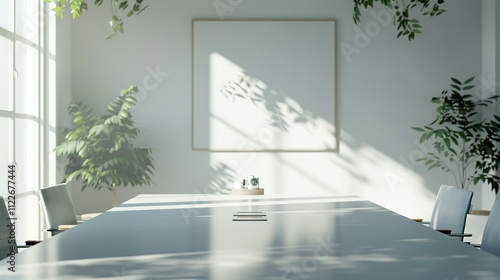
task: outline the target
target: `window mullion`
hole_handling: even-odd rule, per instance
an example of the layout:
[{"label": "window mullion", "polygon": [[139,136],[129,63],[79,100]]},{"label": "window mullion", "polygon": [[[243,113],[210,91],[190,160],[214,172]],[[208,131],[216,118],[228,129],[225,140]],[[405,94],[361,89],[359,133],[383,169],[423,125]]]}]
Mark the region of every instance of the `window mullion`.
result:
[{"label": "window mullion", "polygon": [[[16,1],[12,1],[12,12],[11,23],[13,32],[12,33],[12,58],[11,72],[12,78],[11,83],[12,81],[11,102],[11,108],[12,112],[16,113],[16,81],[17,77],[16,64],[16,40],[15,36],[16,32]],[[12,134],[11,141],[12,157],[17,166],[16,159],[16,143],[15,139],[16,131],[16,123],[14,117],[12,120]]]},{"label": "window mullion", "polygon": [[[45,25],[44,16],[44,6],[42,1],[38,1],[38,61],[39,59],[38,68],[39,66],[38,75],[38,84],[39,88],[38,93],[38,116],[41,120],[38,126],[39,148],[38,147],[39,157],[38,172],[39,176],[38,185],[36,188],[37,193],[45,182],[46,174],[46,147],[46,133],[47,127],[45,111],[45,57],[44,50],[46,49],[44,44],[45,36],[44,29]],[[43,219],[41,211],[38,211],[37,221],[39,230],[42,228],[42,219]],[[41,239],[41,231],[38,231],[38,239]]]}]

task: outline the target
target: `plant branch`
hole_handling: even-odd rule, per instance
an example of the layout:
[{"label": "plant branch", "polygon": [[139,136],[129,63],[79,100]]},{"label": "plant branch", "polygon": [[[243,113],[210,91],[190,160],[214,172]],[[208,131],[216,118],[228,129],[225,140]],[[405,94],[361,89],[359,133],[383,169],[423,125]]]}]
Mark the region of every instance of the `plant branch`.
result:
[{"label": "plant branch", "polygon": [[413,10],[417,10],[422,16],[431,16],[429,17],[438,16],[446,11],[440,7],[444,4],[444,0],[433,0],[435,1],[427,0],[353,0],[354,4],[353,19],[356,25],[361,21],[361,8],[367,9],[374,7],[374,3],[378,2],[383,6],[385,6],[394,17],[393,23],[397,28],[397,37],[406,36],[409,40],[413,40],[416,34],[420,34],[423,27],[417,18],[410,16],[410,12]]},{"label": "plant branch", "polygon": [[[118,34],[124,32],[123,22],[122,18],[119,14],[120,10],[126,13],[126,17],[130,17],[134,15],[138,15],[145,10],[148,6],[143,4],[144,0],[108,0],[108,6],[111,16],[109,23],[113,31],[114,32],[105,39],[109,39],[112,38]],[[84,10],[87,10],[88,6],[85,0],[43,0],[47,3],[52,3],[54,6],[53,10],[56,17],[64,18],[64,13],[68,3],[70,6],[70,12],[73,19],[81,16]],[[104,0],[94,0],[94,6],[101,6]]]}]

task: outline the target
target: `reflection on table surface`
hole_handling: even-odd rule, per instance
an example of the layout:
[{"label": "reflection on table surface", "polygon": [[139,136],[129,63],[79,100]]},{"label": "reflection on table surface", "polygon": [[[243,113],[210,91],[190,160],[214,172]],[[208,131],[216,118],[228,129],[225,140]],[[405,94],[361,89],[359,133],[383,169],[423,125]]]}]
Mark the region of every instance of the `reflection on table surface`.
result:
[{"label": "reflection on table surface", "polygon": [[[278,196],[141,195],[72,229],[18,254],[16,258],[16,273],[9,272],[5,260],[0,265],[0,279],[193,279],[420,279],[500,279],[500,259],[419,224],[368,201],[352,196],[294,197]],[[265,212],[268,221],[232,221],[233,212],[252,211]]]}]

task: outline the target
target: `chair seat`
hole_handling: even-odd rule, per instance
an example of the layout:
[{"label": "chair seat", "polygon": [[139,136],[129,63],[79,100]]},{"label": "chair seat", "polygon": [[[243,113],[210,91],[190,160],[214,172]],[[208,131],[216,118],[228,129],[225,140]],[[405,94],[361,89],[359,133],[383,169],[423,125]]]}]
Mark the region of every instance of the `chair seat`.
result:
[{"label": "chair seat", "polygon": [[76,226],[77,225],[59,225],[58,228],[58,230],[67,230],[72,228]]},{"label": "chair seat", "polygon": [[80,216],[80,220],[82,221],[86,221],[91,219],[101,214],[102,213],[85,213],[87,214],[83,214]]}]

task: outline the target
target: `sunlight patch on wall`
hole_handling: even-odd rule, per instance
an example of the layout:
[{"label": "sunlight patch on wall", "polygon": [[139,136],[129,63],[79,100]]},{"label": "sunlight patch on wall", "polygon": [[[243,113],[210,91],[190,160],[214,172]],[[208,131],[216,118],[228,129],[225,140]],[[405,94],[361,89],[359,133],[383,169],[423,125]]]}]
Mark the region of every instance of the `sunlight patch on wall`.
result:
[{"label": "sunlight patch on wall", "polygon": [[262,153],[256,152],[234,153],[210,153],[210,163],[211,167],[224,166],[224,173],[214,169],[210,176],[210,189],[216,193],[228,193],[234,182],[252,175],[259,177],[261,187],[265,189],[265,194],[282,194],[302,196],[338,194],[353,194],[372,201],[391,210],[406,216],[425,218],[429,217],[434,203],[435,196],[425,185],[424,179],[414,171],[412,167],[390,157],[366,143],[357,140],[346,132],[341,131],[340,153]]},{"label": "sunlight patch on wall", "polygon": [[303,108],[299,103],[284,92],[271,88],[263,81],[246,73],[244,69],[218,53],[213,53],[210,57],[210,124],[210,148],[216,150],[222,150],[228,147],[235,147],[238,151],[255,150],[324,150],[331,149],[335,146],[334,139],[334,126],[324,119]]}]

